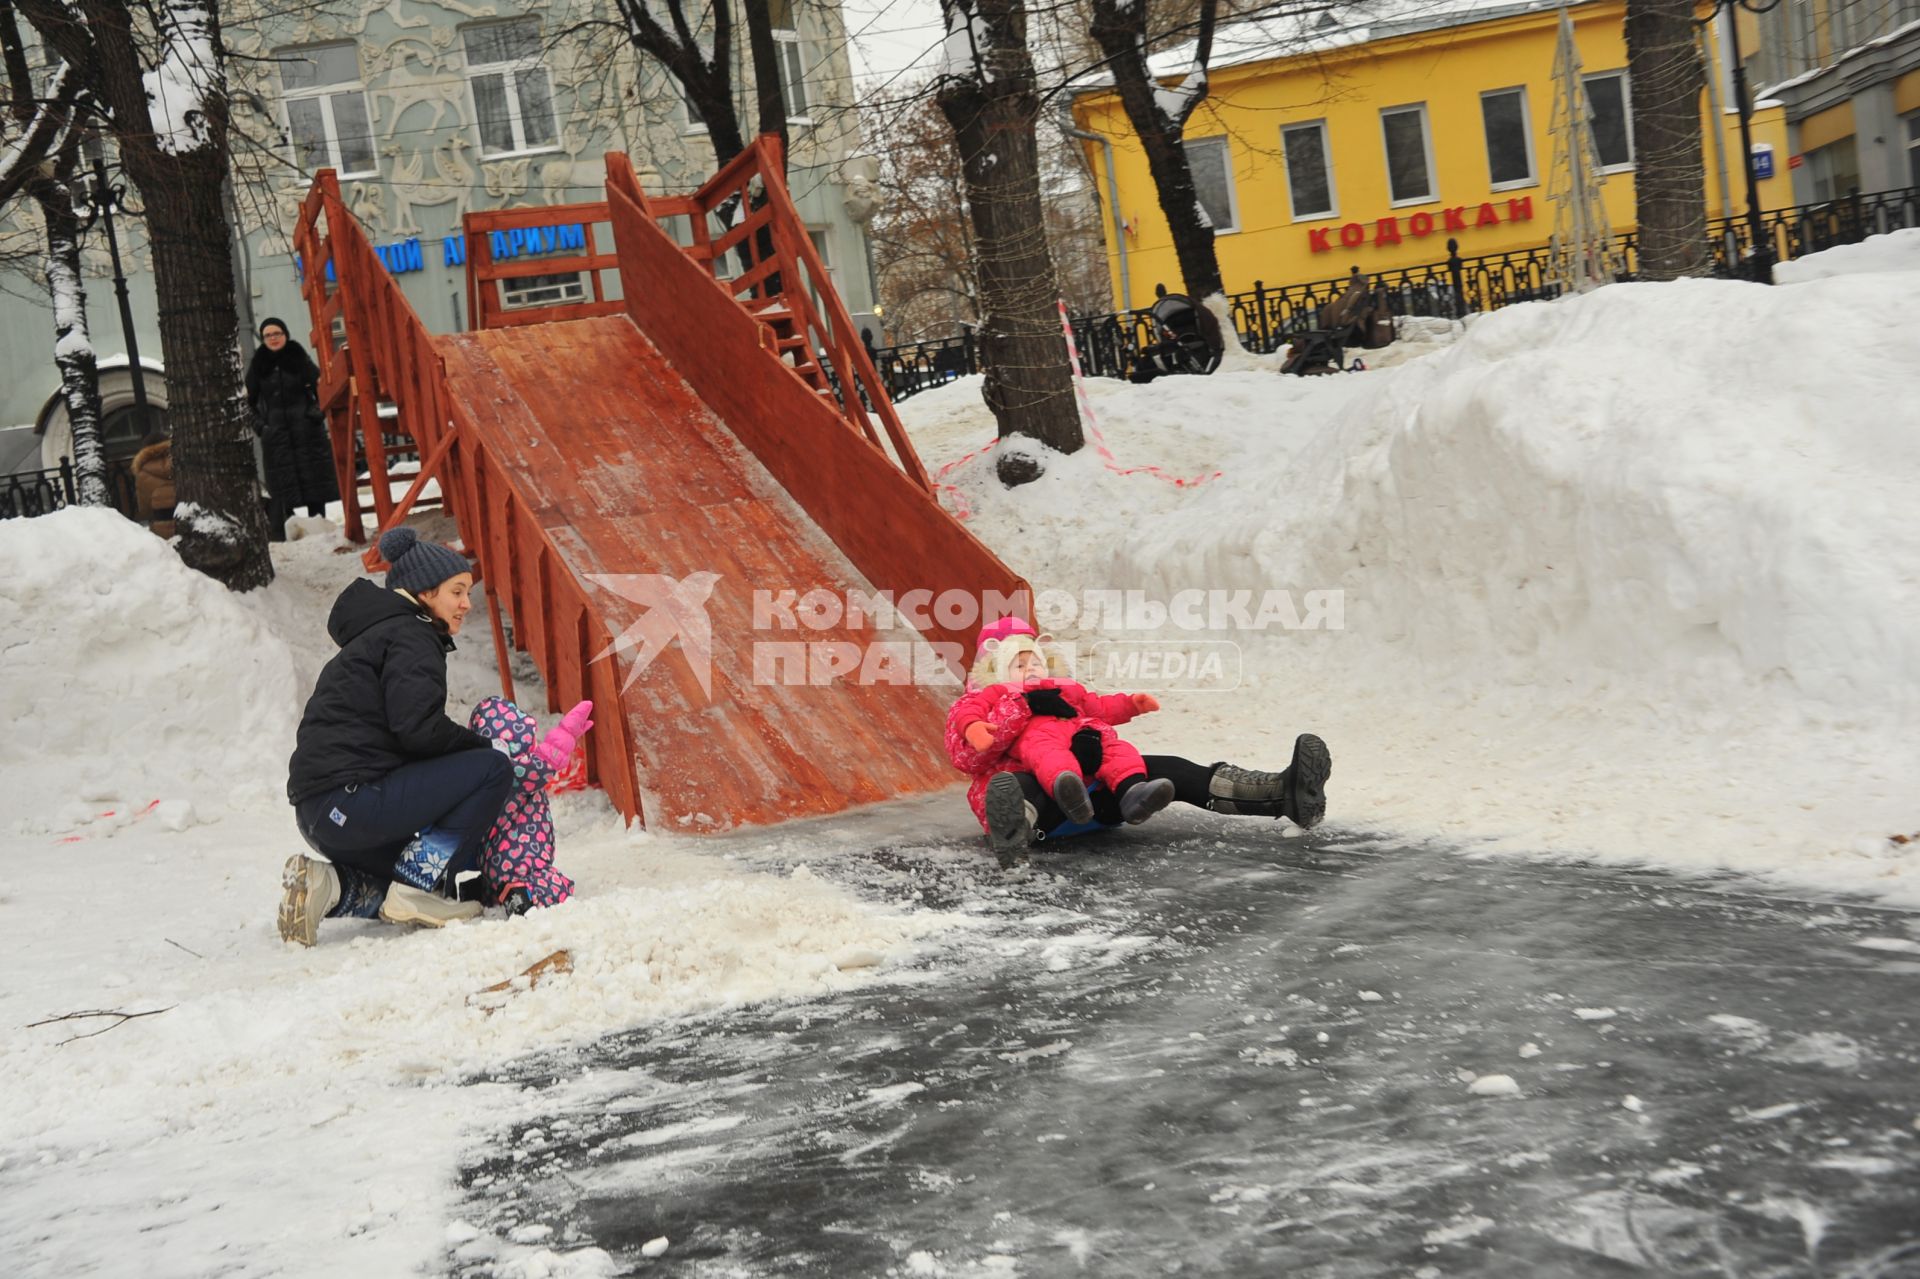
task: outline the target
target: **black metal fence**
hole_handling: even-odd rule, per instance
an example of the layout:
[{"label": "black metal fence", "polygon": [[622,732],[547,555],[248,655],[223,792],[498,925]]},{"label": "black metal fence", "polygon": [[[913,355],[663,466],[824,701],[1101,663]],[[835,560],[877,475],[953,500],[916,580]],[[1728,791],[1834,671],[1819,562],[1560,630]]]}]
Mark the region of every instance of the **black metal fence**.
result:
[{"label": "black metal fence", "polygon": [[[1450,238],[1448,259],[1374,273],[1373,286],[1385,290],[1394,316],[1458,317],[1511,304],[1557,297],[1548,246],[1463,258]],[[1782,209],[1762,214],[1762,232],[1775,262],[1784,261],[1893,230],[1920,225],[1920,186]],[[1346,277],[1275,287],[1256,282],[1252,291],[1227,295],[1231,319],[1244,348],[1255,353],[1270,353],[1315,324],[1320,308],[1336,299],[1350,284]],[[970,331],[958,337],[875,349],[874,361],[895,401],[981,369],[977,337]],[[1150,312],[1143,310],[1071,318],[1083,370],[1088,376],[1128,377],[1155,339]],[[1716,275],[1727,278],[1744,276],[1754,240],[1746,217],[1712,220],[1708,226]],[[1614,241],[1618,277],[1633,280],[1637,269],[1637,243],[1631,232]]]},{"label": "black metal fence", "polygon": [[[13,474],[0,481],[0,519],[39,516],[77,503],[77,486],[71,461],[63,456],[57,468]],[[108,461],[105,481],[114,507],[129,518],[137,518],[137,491],[130,464],[127,460]]]}]

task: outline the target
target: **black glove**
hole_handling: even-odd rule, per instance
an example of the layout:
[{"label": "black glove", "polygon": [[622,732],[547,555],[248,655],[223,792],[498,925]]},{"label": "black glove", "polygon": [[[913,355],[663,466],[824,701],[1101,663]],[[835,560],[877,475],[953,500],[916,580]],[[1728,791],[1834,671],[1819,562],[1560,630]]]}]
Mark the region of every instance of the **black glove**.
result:
[{"label": "black glove", "polygon": [[1057,688],[1043,688],[1025,692],[1024,697],[1032,714],[1062,718],[1074,718],[1078,713],[1066,700]]}]

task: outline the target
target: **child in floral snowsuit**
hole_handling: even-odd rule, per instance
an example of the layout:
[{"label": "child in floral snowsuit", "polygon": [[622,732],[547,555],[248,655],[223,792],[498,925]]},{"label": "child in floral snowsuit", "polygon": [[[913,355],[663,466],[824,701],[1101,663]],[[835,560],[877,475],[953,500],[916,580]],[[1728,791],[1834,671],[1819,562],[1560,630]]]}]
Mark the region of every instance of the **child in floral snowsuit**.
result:
[{"label": "child in floral snowsuit", "polygon": [[545,788],[549,780],[570,758],[577,740],[590,728],[591,701],[582,701],[539,741],[535,741],[536,720],[507,699],[491,695],[474,707],[469,726],[480,735],[505,744],[516,774],[515,786],[484,841],[481,866],[482,900],[490,904],[504,904],[514,913],[557,904],[572,895],[573,882],[554,867],[554,830]]}]

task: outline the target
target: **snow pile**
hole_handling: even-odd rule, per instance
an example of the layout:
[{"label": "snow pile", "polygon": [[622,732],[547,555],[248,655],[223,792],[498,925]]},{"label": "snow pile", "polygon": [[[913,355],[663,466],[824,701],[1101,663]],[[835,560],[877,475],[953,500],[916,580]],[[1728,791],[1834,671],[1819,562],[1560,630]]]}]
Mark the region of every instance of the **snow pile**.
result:
[{"label": "snow pile", "polygon": [[1777,264],[1774,270],[1775,281],[1780,284],[1797,284],[1846,274],[1920,271],[1920,228],[1906,228],[1886,234],[1872,236],[1856,244],[1844,245],[1802,258]]},{"label": "snow pile", "polygon": [[44,828],[85,820],[118,800],[138,803],[183,793],[204,803],[242,788],[268,796],[281,790],[310,671],[285,638],[263,622],[257,603],[187,568],[166,542],[110,510],[71,508],[45,517],[0,521],[0,634],[7,635],[0,708],[10,731],[0,736],[0,765],[9,779],[12,815]]},{"label": "snow pile", "polygon": [[[1920,771],[1920,522],[1912,514],[1920,441],[1897,408],[1920,400],[1920,276],[1883,270],[1774,289],[1711,281],[1616,286],[1560,303],[1523,305],[1476,318],[1435,353],[1363,375],[1297,379],[1257,374],[1089,384],[1118,468],[1087,452],[1053,459],[1040,482],[1008,493],[993,483],[988,455],[947,474],[977,533],[1043,591],[1142,590],[1164,602],[1180,590],[1344,592],[1344,630],[1189,635],[1238,642],[1245,673],[1234,695],[1180,694],[1128,735],[1149,747],[1272,767],[1296,731],[1318,730],[1334,745],[1333,824],[1444,837],[1471,848],[1587,856],[1773,875],[1797,885],[1920,901],[1920,858],[1887,836],[1920,829],[1911,781]],[[968,386],[909,400],[904,414],[935,469],[969,433],[991,436],[991,420]],[[1130,468],[1154,464],[1173,474],[1223,476],[1186,488]],[[1071,640],[1096,635],[1055,624]]]}]

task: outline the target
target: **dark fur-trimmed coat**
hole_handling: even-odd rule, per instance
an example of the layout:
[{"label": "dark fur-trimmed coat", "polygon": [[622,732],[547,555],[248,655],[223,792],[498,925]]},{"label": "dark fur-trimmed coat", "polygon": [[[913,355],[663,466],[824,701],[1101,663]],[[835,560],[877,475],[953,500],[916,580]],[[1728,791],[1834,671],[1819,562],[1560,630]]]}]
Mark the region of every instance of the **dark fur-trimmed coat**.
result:
[{"label": "dark fur-trimmed coat", "polygon": [[318,369],[304,347],[290,338],[278,354],[261,345],[257,350],[246,373],[246,390],[254,427],[262,440],[268,490],[282,510],[336,500],[339,496],[327,426],[317,404]]}]

